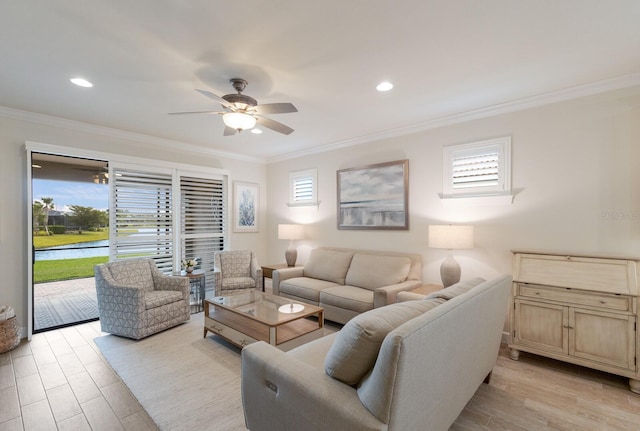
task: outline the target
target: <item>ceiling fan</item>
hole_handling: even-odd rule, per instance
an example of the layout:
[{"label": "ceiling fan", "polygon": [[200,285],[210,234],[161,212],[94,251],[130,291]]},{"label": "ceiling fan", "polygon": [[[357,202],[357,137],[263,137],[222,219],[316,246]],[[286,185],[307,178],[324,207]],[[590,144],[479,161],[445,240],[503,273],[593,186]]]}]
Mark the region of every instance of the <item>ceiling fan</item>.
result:
[{"label": "ceiling fan", "polygon": [[248,84],[246,80],[239,78],[233,78],[230,81],[237,94],[230,94],[222,96],[218,96],[209,91],[196,89],[201,94],[221,103],[224,111],[202,111],[180,112],[170,113],[170,115],[195,114],[221,114],[225,125],[224,136],[233,135],[242,131],[251,129],[257,124],[283,134],[289,135],[295,130],[281,123],[268,118],[263,115],[268,114],[273,114],[298,112],[296,107],[290,103],[271,103],[259,105],[256,99],[242,93]]}]

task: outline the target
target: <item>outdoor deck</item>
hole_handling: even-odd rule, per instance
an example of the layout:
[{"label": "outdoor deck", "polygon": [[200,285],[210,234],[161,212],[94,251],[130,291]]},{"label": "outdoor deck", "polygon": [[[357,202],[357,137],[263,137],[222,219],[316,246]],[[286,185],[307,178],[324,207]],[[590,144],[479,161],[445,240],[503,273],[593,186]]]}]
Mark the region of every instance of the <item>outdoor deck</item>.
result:
[{"label": "outdoor deck", "polygon": [[34,284],[34,331],[45,329],[98,318],[98,311],[95,281],[93,277],[80,279]]}]

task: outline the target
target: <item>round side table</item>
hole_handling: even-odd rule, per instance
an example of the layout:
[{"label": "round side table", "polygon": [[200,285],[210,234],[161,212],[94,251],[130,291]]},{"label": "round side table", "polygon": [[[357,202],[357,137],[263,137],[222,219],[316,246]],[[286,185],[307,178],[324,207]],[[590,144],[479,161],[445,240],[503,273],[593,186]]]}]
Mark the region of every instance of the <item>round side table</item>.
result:
[{"label": "round side table", "polygon": [[183,272],[180,274],[189,278],[190,290],[190,305],[192,314],[203,311],[204,307],[205,289],[205,270],[195,270],[190,273]]}]

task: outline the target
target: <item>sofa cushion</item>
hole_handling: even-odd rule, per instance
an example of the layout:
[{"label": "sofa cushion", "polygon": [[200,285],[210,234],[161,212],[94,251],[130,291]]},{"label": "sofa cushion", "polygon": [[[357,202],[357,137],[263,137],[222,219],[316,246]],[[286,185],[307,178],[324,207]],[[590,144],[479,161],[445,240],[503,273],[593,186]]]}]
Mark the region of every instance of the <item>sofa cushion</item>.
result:
[{"label": "sofa cushion", "polygon": [[315,303],[319,303],[320,299],[320,293],[322,290],[338,286],[336,283],[329,281],[305,277],[295,277],[281,282],[279,288],[279,293],[307,299]]},{"label": "sofa cushion", "polygon": [[228,278],[223,278],[222,281],[222,287],[221,285],[222,290],[230,290],[252,288],[256,288],[256,280],[250,277],[230,277]]},{"label": "sofa cushion", "polygon": [[332,305],[332,306],[361,313],[373,309],[374,301],[374,294],[372,290],[365,289],[348,285],[341,286],[337,286],[324,289],[320,292],[319,301],[321,305]]},{"label": "sofa cushion", "polygon": [[411,261],[408,257],[394,256],[384,256],[371,254],[357,253],[353,257],[346,276],[345,283],[349,285],[360,287],[372,290],[384,286],[400,283],[406,280],[411,266]]},{"label": "sofa cushion", "polygon": [[346,252],[324,249],[313,249],[304,267],[304,276],[324,280],[331,281],[341,285],[345,284],[345,278],[353,256],[353,252]]},{"label": "sofa cushion", "polygon": [[466,292],[472,288],[480,284],[486,280],[482,278],[478,277],[469,280],[461,281],[450,286],[446,288],[430,294],[425,297],[425,299],[442,298],[440,299],[449,300],[457,296]]},{"label": "sofa cushion", "polygon": [[149,291],[145,292],[144,298],[145,310],[149,310],[155,308],[168,304],[182,300],[182,291],[174,291],[158,290],[156,291]]},{"label": "sofa cushion", "polygon": [[340,330],[329,350],[325,359],[325,371],[328,375],[349,385],[356,385],[374,365],[382,342],[388,333],[409,320],[431,309],[444,302],[441,298],[428,301],[422,300],[392,304],[368,311],[353,318]]}]

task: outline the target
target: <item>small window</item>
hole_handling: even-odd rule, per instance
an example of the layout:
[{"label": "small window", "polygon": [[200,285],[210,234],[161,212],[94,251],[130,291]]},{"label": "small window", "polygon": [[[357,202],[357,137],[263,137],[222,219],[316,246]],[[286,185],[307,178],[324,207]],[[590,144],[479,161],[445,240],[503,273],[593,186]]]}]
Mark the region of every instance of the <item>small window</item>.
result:
[{"label": "small window", "polygon": [[290,173],[290,187],[289,206],[294,206],[317,205],[317,169],[307,169],[309,170],[298,171]]},{"label": "small window", "polygon": [[509,195],[511,191],[510,178],[510,153],[511,137],[504,137],[495,139],[447,147],[443,151],[444,172],[443,181],[443,198],[454,197],[471,197],[501,195]]}]

